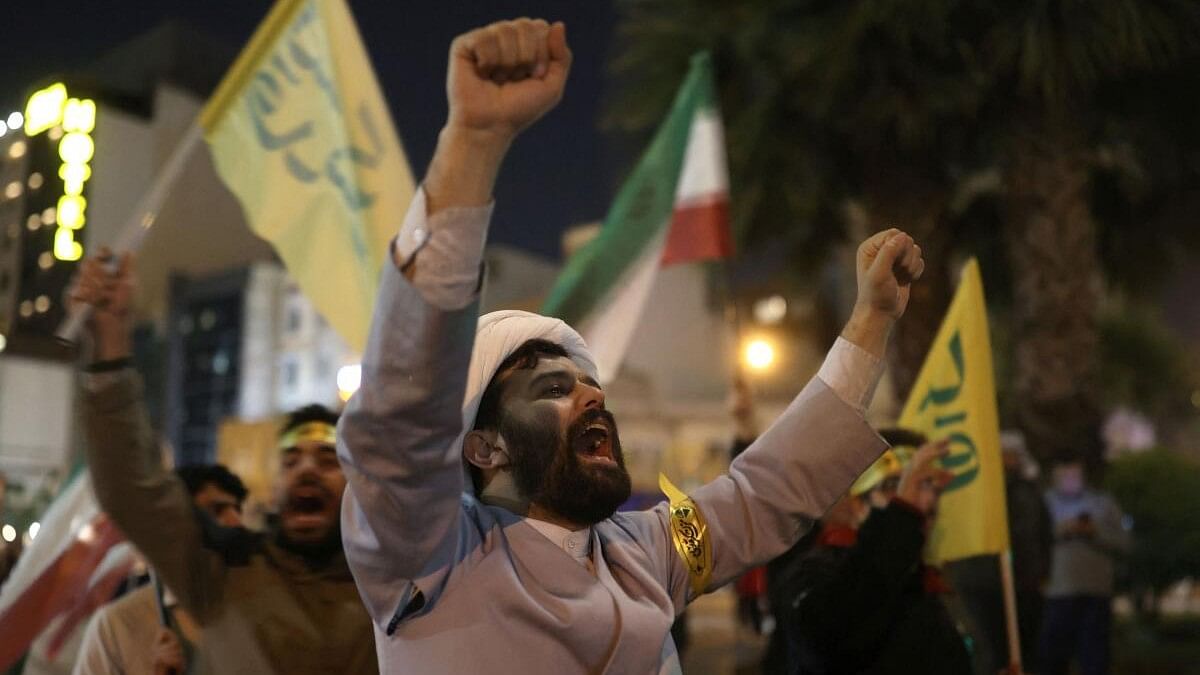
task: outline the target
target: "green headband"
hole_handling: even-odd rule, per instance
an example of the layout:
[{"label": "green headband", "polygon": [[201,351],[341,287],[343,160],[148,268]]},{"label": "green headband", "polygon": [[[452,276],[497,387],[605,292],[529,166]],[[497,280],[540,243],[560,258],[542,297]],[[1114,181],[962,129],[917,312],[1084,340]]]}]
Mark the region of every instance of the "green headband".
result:
[{"label": "green headband", "polygon": [[300,443],[306,441],[313,441],[336,445],[336,426],[320,421],[311,421],[303,424],[289,431],[280,437],[278,445],[279,450],[285,450],[295,447]]}]

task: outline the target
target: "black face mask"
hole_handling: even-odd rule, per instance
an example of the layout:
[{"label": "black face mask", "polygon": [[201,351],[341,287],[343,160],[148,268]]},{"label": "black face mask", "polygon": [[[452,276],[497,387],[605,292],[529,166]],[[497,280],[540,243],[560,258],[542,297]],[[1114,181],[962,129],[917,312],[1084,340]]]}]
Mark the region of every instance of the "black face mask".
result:
[{"label": "black face mask", "polygon": [[[610,517],[631,495],[631,481],[625,465],[613,415],[603,409],[591,409],[582,414],[563,435],[559,435],[557,419],[549,414],[530,424],[503,413],[499,431],[508,444],[513,478],[517,488],[531,501],[572,522],[591,525]],[[583,463],[573,448],[575,441],[584,435],[589,425],[601,420],[606,421],[611,431],[609,442],[616,466],[594,466]]]}]

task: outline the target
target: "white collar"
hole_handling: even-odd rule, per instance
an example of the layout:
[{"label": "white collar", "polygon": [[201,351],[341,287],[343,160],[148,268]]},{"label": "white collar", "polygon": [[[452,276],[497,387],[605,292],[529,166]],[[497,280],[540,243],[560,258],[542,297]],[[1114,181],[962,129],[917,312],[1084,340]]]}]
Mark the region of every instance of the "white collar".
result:
[{"label": "white collar", "polygon": [[523,517],[524,521],[544,536],[557,545],[565,552],[582,564],[590,558],[591,550],[591,527],[575,531],[566,528],[549,522],[527,517]]}]

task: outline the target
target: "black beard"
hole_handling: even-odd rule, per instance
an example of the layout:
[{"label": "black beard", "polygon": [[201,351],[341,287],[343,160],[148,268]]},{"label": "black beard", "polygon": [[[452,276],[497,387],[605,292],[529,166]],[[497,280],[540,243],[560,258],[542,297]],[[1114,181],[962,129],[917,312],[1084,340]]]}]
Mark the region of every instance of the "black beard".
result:
[{"label": "black beard", "polygon": [[[548,419],[527,423],[506,414],[502,416],[499,432],[508,444],[513,478],[517,488],[529,500],[574,523],[592,525],[610,517],[622,503],[628,500],[631,492],[631,479],[626,469],[614,419],[610,412],[600,409],[591,409],[582,414],[561,436],[558,431],[558,425]],[[589,425],[599,420],[607,421],[612,432],[609,441],[616,466],[586,466],[572,448],[572,440],[582,435]]]},{"label": "black beard", "polygon": [[323,538],[317,541],[307,542],[301,542],[290,539],[276,519],[273,528],[275,532],[275,543],[281,548],[302,558],[309,570],[315,570],[325,566],[339,553],[343,550],[339,517]]}]

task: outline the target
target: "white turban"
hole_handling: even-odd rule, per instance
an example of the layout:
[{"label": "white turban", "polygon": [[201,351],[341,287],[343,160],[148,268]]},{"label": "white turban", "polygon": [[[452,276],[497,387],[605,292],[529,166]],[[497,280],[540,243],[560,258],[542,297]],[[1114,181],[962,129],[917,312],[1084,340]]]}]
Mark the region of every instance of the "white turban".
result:
[{"label": "white turban", "polygon": [[[541,339],[561,346],[572,361],[594,379],[598,378],[597,367],[584,340],[576,331],[561,320],[519,310],[506,310],[489,313],[479,318],[472,356],[467,376],[463,406],[463,429],[454,446],[461,452],[465,436],[473,429],[483,393],[503,362],[526,342],[535,339]],[[467,492],[474,491],[468,474],[464,488]]]}]

